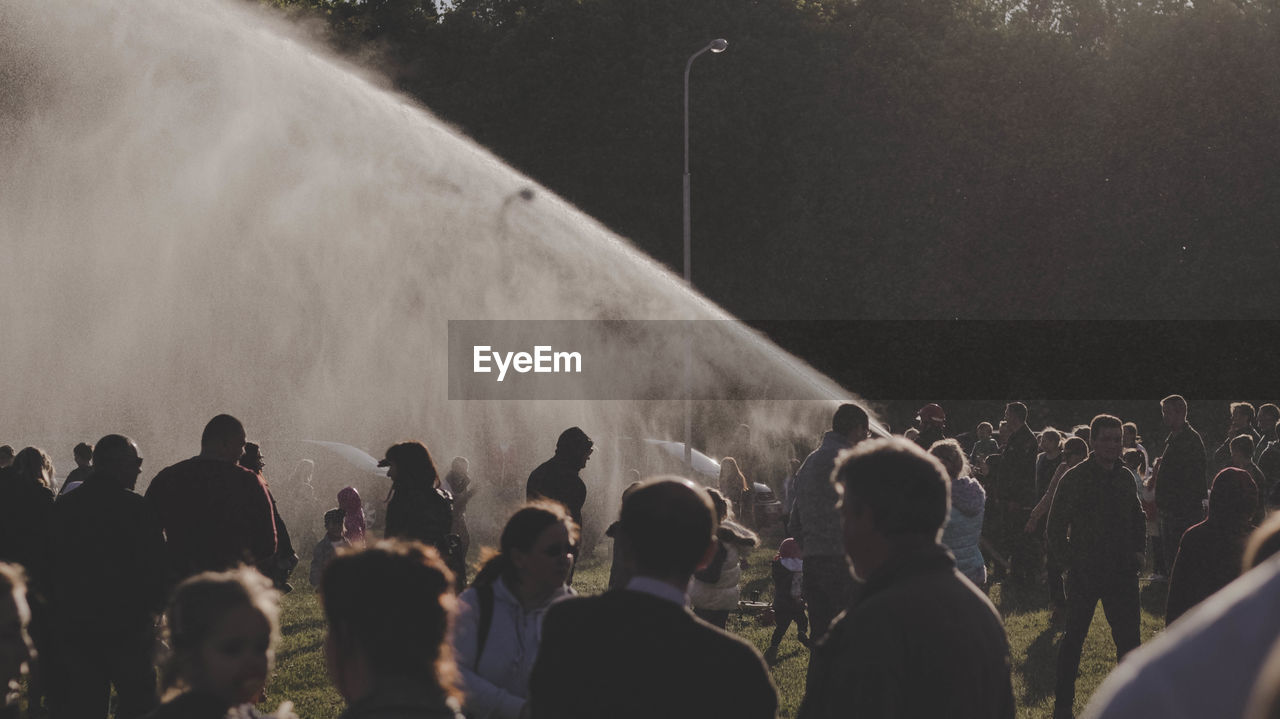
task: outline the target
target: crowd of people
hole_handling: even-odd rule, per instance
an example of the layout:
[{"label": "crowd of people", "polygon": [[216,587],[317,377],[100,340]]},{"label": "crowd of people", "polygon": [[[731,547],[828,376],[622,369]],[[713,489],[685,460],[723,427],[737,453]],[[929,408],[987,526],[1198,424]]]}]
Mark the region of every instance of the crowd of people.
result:
[{"label": "crowd of people", "polygon": [[[1074,717],[1076,683],[1084,643],[1097,605],[1102,605],[1121,667],[1092,701],[1089,713],[1100,716],[1241,716],[1275,631],[1212,639],[1191,627],[1214,607],[1224,611],[1241,575],[1261,564],[1277,550],[1280,518],[1264,521],[1279,503],[1275,487],[1280,477],[1279,407],[1233,402],[1223,443],[1210,449],[1189,420],[1186,399],[1173,394],[1160,402],[1165,433],[1158,452],[1147,451],[1136,424],[1105,414],[1065,432],[1048,426],[1034,434],[1027,425],[1028,408],[1020,402],[1009,403],[998,426],[984,421],[968,434],[968,466],[956,461],[957,440],[937,438],[946,416],[936,404],[922,408],[910,436],[942,460],[952,480],[951,520],[942,539],[966,577],[979,588],[990,588],[985,569],[1014,589],[1042,587],[1052,608],[1050,625],[1061,632],[1054,695],[1055,717]],[[1231,667],[1233,699],[1225,705],[1205,701],[1175,702],[1169,697],[1203,692],[1215,696],[1204,676],[1162,696],[1153,681],[1179,681],[1161,673],[1170,663],[1220,661]],[[1122,660],[1140,645],[1140,577],[1152,583],[1168,583],[1164,619],[1171,629],[1129,663]],[[1135,667],[1145,667],[1142,681],[1130,677]],[[1177,636],[1193,632],[1198,637],[1196,645]],[[1257,711],[1278,705],[1259,698]],[[1251,645],[1243,654],[1236,653],[1237,641]]]},{"label": "crowd of people", "polygon": [[[1104,413],[1066,433],[1048,426],[1033,433],[1025,404],[1010,402],[998,424],[980,423],[973,434],[948,438],[945,411],[935,403],[922,408],[908,437],[885,437],[862,406],[841,404],[820,442],[785,481],[788,516],[771,567],[774,631],[765,653],[730,632],[748,556],[762,537],[735,518],[750,507],[750,482],[727,457],[715,488],[677,477],[632,478],[608,534],[614,544],[608,592],[582,597],[572,587],[588,486],[581,476],[595,443],[577,426],[560,434],[553,457],[531,471],[525,497],[468,583],[465,505],[475,491],[462,457],[442,477],[427,446],[414,440],[390,445],[380,462],[391,482],[381,540],[367,524],[360,492],[346,487],[321,518],[326,533],[311,551],[310,584],[318,590],[328,627],[324,649],[330,680],[347,705],[343,718],[776,717],[779,698],[769,669],[791,624],[810,653],[801,717],[1013,717],[1016,709],[1008,637],[988,593],[995,582],[1046,594],[1060,638],[1054,716],[1073,716],[1081,651],[1097,604],[1102,604],[1121,663],[1089,705],[1093,716],[1268,716],[1280,703],[1280,559],[1280,518],[1266,519],[1280,474],[1279,408],[1234,403],[1227,440],[1211,452],[1190,422],[1185,399],[1174,394],[1160,402],[1167,435],[1159,452],[1148,452],[1135,425]],[[279,638],[279,600],[299,559],[262,470],[265,460],[237,418],[219,414],[203,430],[200,454],[159,471],[143,494],[134,491],[144,463],[136,441],[115,433],[75,448],[77,470],[55,489],[52,463],[41,449],[0,447],[0,667],[8,686],[0,717],[17,715],[24,688],[28,715],[93,719],[115,717],[253,717],[264,698]],[[1141,650],[1139,577],[1168,582],[1167,631]],[[286,701],[274,716],[294,716]]]}]

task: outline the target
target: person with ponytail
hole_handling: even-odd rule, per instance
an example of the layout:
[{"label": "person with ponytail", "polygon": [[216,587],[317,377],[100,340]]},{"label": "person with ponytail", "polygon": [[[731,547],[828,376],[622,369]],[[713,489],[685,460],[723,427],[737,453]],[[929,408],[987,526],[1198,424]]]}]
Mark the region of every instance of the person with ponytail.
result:
[{"label": "person with ponytail", "polygon": [[460,597],[462,605],[454,641],[466,697],[466,714],[473,719],[517,719],[525,708],[530,673],[536,660],[544,614],[553,603],[575,594],[566,584],[572,565],[572,553],[579,530],[565,506],[543,499],[525,505],[512,515],[501,534],[499,551],[490,550],[472,585]]}]

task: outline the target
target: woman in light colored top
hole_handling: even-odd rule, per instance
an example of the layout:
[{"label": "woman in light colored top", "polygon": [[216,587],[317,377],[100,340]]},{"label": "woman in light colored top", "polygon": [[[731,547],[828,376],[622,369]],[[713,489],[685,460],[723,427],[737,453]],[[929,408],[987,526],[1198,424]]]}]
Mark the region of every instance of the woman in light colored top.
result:
[{"label": "woman in light colored top", "polygon": [[466,716],[472,719],[517,719],[525,708],[529,678],[540,644],[542,619],[550,605],[575,593],[566,584],[572,565],[572,549],[578,537],[578,528],[563,505],[545,500],[527,504],[512,515],[501,534],[499,551],[484,562],[471,587],[461,594],[461,608],[454,634],[454,646],[464,685]]},{"label": "woman in light colored top", "polygon": [[986,495],[983,487],[976,479],[972,478],[968,461],[959,443],[954,439],[945,439],[934,443],[929,450],[946,468],[951,482],[951,510],[941,541],[955,556],[957,569],[978,587],[983,587],[987,580],[985,561],[980,548],[981,531],[984,519]]}]

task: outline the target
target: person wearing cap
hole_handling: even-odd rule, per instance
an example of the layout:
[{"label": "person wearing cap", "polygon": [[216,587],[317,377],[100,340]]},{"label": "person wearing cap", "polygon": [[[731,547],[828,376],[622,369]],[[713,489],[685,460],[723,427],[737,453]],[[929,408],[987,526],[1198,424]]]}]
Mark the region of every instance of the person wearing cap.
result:
[{"label": "person wearing cap", "polygon": [[566,507],[579,527],[583,526],[582,510],[586,500],[587,488],[579,473],[586,465],[593,451],[593,442],[584,431],[575,426],[564,430],[558,439],[554,456],[537,467],[529,476],[526,489],[527,500],[546,499],[558,502]]},{"label": "person wearing cap", "polygon": [[803,556],[799,543],[793,538],[788,537],[782,541],[770,567],[774,590],[773,609],[775,625],[769,646],[765,653],[766,661],[772,663],[776,660],[781,641],[792,623],[796,625],[798,643],[808,648],[808,623],[803,596],[802,582],[803,570]]},{"label": "person wearing cap", "polygon": [[388,468],[387,476],[394,482],[386,510],[385,535],[386,539],[416,540],[435,548],[451,568],[464,559],[459,556],[457,536],[452,534],[453,516],[453,499],[448,493],[440,488],[439,474],[427,447],[419,441],[407,441],[390,446],[377,466]]},{"label": "person wearing cap", "polygon": [[919,426],[919,433],[914,440],[918,446],[927,451],[933,444],[946,438],[945,432],[946,416],[945,412],[938,404],[930,403],[922,407],[917,414],[916,420]]}]

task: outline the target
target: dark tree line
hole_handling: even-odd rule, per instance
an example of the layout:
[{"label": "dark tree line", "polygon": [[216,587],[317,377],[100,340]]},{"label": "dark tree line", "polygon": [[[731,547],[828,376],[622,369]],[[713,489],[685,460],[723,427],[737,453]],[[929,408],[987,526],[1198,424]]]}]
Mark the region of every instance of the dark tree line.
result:
[{"label": "dark tree line", "polygon": [[524,171],[673,267],[680,268],[681,79],[685,60],[712,37],[729,38],[729,52],[699,59],[693,71],[694,280],[701,290],[739,316],[750,318],[1269,317],[1280,298],[1274,279],[1280,206],[1280,23],[1276,0],[1224,2],[1138,0],[460,0],[442,10],[430,0],[273,0],[287,12],[320,15],[339,50],[372,57],[396,85]]}]

